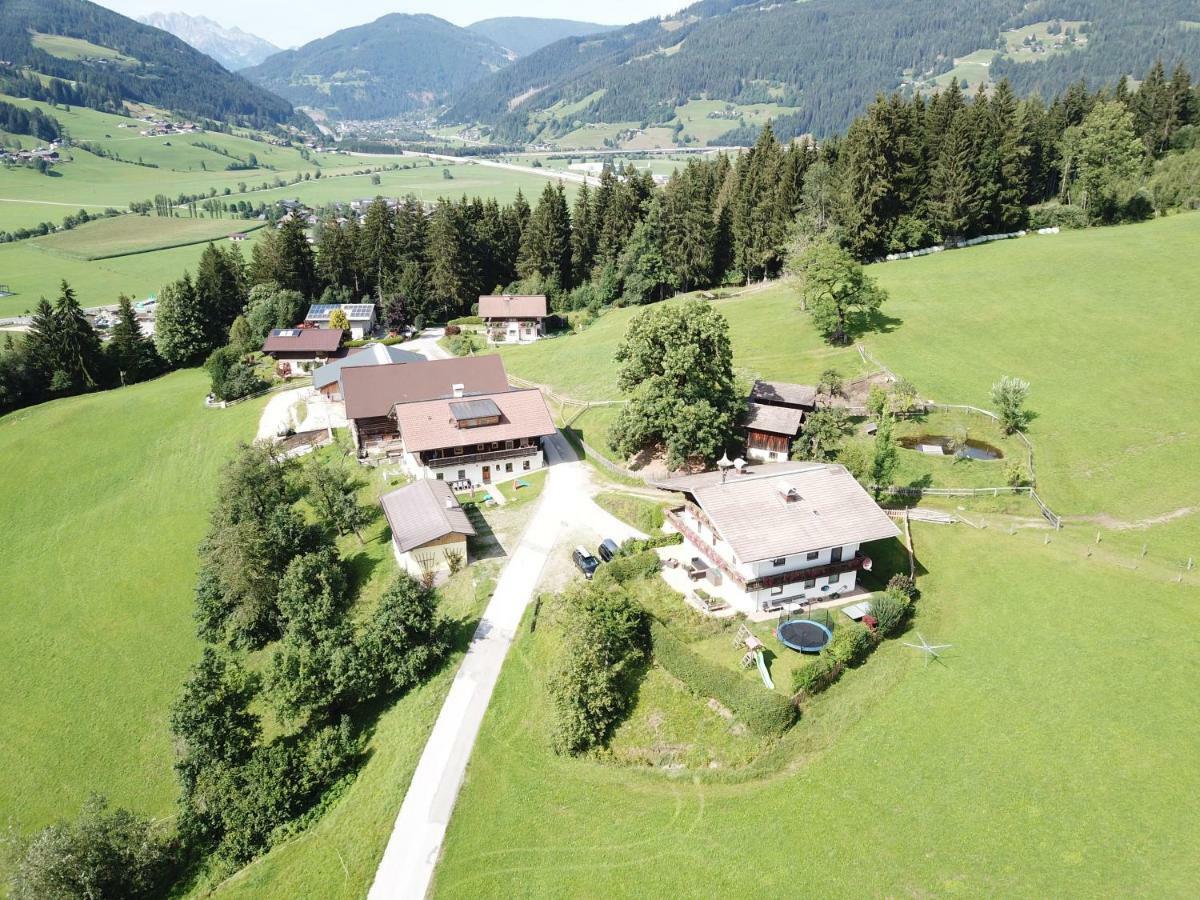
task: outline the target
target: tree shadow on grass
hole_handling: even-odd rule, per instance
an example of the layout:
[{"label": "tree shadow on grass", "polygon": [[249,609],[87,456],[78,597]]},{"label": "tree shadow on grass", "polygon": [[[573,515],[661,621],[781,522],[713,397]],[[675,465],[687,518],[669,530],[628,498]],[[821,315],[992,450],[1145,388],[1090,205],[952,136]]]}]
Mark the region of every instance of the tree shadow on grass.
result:
[{"label": "tree shadow on grass", "polygon": [[861,320],[861,322],[851,329],[848,329],[848,333],[852,340],[857,340],[869,333],[876,333],[889,334],[899,329],[904,323],[903,319],[889,315],[881,309],[872,312]]}]

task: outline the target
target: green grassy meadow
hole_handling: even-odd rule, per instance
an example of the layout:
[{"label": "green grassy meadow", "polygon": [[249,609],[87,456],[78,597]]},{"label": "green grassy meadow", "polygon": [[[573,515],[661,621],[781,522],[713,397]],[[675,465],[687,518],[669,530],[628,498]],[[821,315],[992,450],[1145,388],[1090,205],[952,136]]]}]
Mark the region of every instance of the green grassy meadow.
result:
[{"label": "green grassy meadow", "polygon": [[88,261],[150,252],[212,241],[223,241],[234,231],[251,232],[262,227],[262,222],[201,218],[168,218],[128,215],[89,223],[71,230],[35,239],[37,248]]},{"label": "green grassy meadow", "polygon": [[0,584],[4,585],[6,619],[0,655],[0,707],[5,710],[5,738],[0,747],[0,816],[24,831],[73,814],[91,791],[107,794],[113,802],[156,817],[171,813],[176,792],[166,720],[168,704],[200,649],[191,616],[197,545],[203,534],[219,471],[240,440],[252,435],[262,402],[251,402],[223,411],[205,409],[202,400],[208,383],[203,371],[187,370],[129,388],[56,401],[0,417],[0,458],[5,459],[2,514],[6,550],[0,556]]},{"label": "green grassy meadow", "polygon": [[[497,686],[449,831],[435,886],[436,897],[589,896],[602,884],[610,896],[765,896],[803,892],[825,896],[968,894],[1016,896],[1182,895],[1200,874],[1200,814],[1178,799],[1200,789],[1200,773],[1190,760],[1200,734],[1189,687],[1200,671],[1191,642],[1177,638],[1198,625],[1197,587],[1176,585],[1081,559],[1068,544],[1043,545],[1041,536],[931,527],[915,530],[924,593],[915,628],[939,643],[953,643],[944,665],[928,665],[898,641],[890,641],[831,690],[807,704],[801,722],[749,770],[663,770],[557,757],[548,750],[544,677],[551,648],[523,632]],[[662,704],[662,686],[650,684],[646,701]]]},{"label": "green grassy meadow", "polygon": [[1002,374],[1018,375],[1032,383],[1029,407],[1037,414],[1028,431],[1035,445],[1040,492],[1057,512],[1069,515],[1106,515],[1127,524],[1200,505],[1200,489],[1191,473],[1200,450],[1200,396],[1193,356],[1196,297],[1200,296],[1200,264],[1192,251],[1200,244],[1200,215],[1179,215],[1142,224],[1033,237],[877,266],[871,270],[892,297],[884,310],[890,322],[884,332],[865,335],[864,342],[883,363],[911,379],[924,395],[945,402],[990,406],[989,388]]}]

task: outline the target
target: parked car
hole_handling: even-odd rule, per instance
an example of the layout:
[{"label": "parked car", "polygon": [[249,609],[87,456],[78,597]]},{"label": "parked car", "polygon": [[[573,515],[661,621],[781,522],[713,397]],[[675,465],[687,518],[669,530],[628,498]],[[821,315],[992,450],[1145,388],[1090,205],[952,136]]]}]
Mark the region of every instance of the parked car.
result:
[{"label": "parked car", "polygon": [[603,562],[609,562],[618,554],[619,548],[616,542],[611,539],[604,539],[600,544],[598,548],[598,555]]},{"label": "parked car", "polygon": [[582,574],[589,580],[592,578],[595,571],[599,565],[599,560],[588,552],[583,546],[578,546],[573,553],[573,561]]}]

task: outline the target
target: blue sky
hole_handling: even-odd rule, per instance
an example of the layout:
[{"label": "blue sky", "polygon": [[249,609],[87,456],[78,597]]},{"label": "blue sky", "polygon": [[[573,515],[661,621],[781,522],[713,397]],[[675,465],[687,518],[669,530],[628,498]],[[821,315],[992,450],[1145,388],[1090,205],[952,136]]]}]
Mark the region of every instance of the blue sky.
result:
[{"label": "blue sky", "polygon": [[689,4],[693,0],[508,0],[502,3],[492,0],[358,0],[333,4],[326,0],[172,0],[95,0],[102,5],[134,18],[153,12],[180,12],[205,16],[227,27],[236,26],[265,38],[282,47],[295,46],[345,27],[364,23],[391,12],[430,13],[461,25],[496,16],[534,16],[572,19],[609,24],[621,24],[675,11]]}]

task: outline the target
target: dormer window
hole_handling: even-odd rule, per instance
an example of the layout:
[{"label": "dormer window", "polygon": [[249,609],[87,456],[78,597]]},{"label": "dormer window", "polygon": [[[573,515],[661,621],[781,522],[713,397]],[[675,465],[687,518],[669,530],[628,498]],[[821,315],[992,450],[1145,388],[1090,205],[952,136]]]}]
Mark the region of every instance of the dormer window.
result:
[{"label": "dormer window", "polygon": [[494,401],[488,398],[449,403],[449,408],[455,428],[464,429],[486,426],[500,425],[501,411]]}]

